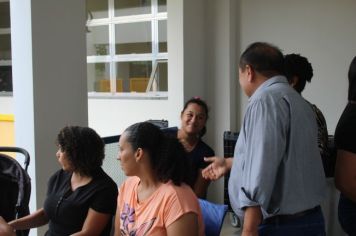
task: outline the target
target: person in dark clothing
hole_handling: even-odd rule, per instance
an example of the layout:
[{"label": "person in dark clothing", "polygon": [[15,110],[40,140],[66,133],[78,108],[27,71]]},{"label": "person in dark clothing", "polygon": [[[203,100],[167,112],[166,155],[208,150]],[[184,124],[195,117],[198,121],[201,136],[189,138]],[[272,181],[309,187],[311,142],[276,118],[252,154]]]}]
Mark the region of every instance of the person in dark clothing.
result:
[{"label": "person in dark clothing", "polygon": [[104,157],[104,143],[98,134],[92,129],[87,127],[67,126],[62,129],[59,133],[56,140],[58,147],[56,155],[62,168],[52,175],[48,182],[47,196],[44,203],[43,207],[31,214],[25,217],[11,221],[9,224],[14,230],[27,229],[38,227],[49,223],[49,228],[46,234],[47,236],[54,235],[110,235],[112,218],[115,213],[117,196],[118,192],[115,182],[103,171],[101,167]]},{"label": "person in dark clothing", "polygon": [[191,163],[192,175],[192,179],[193,189],[198,198],[206,199],[207,192],[210,181],[203,178],[201,173],[203,168],[204,169],[208,164],[204,161],[204,157],[210,157],[215,155],[214,150],[204,142],[201,139],[206,132],[206,123],[208,119],[208,107],[206,103],[201,98],[195,97],[189,100],[185,103],[184,107],[181,113],[181,126],[177,133],[177,137],[184,147],[187,153],[188,159]]},{"label": "person in dark clothing", "polygon": [[[304,91],[305,86],[307,82],[310,83],[313,76],[313,69],[311,64],[306,57],[304,57],[298,54],[288,54],[284,56],[284,68],[286,77],[290,85],[300,94]],[[320,153],[323,163],[325,173],[327,177],[333,176],[334,162],[330,158],[330,153],[328,147],[328,133],[327,126],[325,118],[323,114],[317,106],[313,104],[306,100],[310,105],[314,111],[318,127],[318,144]]]},{"label": "person in dark clothing", "polygon": [[335,169],[335,182],[336,186],[341,192],[339,201],[338,214],[340,224],[346,233],[351,236],[356,236],[356,224],[355,226],[356,218],[356,57],[354,57],[350,65],[348,76],[349,83],[348,102],[338,122],[335,132],[335,143],[337,150],[337,157]]}]

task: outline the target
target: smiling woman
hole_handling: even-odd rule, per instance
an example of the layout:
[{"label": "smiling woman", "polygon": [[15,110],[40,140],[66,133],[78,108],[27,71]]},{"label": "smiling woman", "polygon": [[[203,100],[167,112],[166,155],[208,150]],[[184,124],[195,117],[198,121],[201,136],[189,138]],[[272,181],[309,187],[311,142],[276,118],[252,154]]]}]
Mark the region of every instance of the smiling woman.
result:
[{"label": "smiling woman", "polygon": [[203,169],[207,166],[206,162],[204,161],[204,157],[210,157],[215,155],[214,151],[201,139],[206,133],[206,123],[208,119],[208,112],[209,112],[207,104],[203,100],[198,97],[194,97],[187,101],[184,106],[183,110],[181,113],[181,127],[177,133],[177,137],[184,147],[188,157],[188,159],[191,163],[192,169],[191,175],[193,184],[192,183],[192,187],[196,195],[200,198],[205,199],[207,194],[207,190],[210,183],[210,181],[203,178],[201,173]]}]

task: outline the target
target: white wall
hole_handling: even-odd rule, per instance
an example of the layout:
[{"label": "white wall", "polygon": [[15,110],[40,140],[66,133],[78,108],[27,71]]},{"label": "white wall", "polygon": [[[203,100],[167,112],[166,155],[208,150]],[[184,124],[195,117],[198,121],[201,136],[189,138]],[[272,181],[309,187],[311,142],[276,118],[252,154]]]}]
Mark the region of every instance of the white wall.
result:
[{"label": "white wall", "polygon": [[151,119],[163,119],[168,120],[170,126],[177,126],[179,123],[179,111],[171,107],[178,107],[172,105],[170,100],[153,100],[145,99],[147,100],[119,99],[89,99],[89,125],[97,130],[102,137],[121,134],[128,126],[134,123]]},{"label": "white wall", "polygon": [[[168,100],[155,100],[89,99],[89,125],[96,129],[102,136],[115,135],[122,132],[125,127],[135,122],[150,119],[168,119],[171,126],[179,124],[179,114],[186,99],[195,95],[205,97],[211,109],[211,117],[209,121],[206,139],[215,149],[218,155],[222,155],[222,132],[228,129],[239,130],[247,99],[237,86],[237,70],[236,66],[239,54],[251,43],[257,41],[266,41],[276,44],[286,53],[299,53],[309,58],[314,68],[314,77],[303,94],[310,102],[314,103],[323,111],[328,125],[329,133],[333,134],[338,119],[346,102],[347,92],[347,70],[352,57],[356,54],[356,28],[354,24],[356,20],[356,2],[351,0],[334,1],[330,0],[301,1],[283,0],[200,0],[194,1],[184,0],[180,1],[168,0],[168,21],[169,85]],[[11,98],[0,97],[0,113],[9,113],[13,111]],[[221,187],[217,186],[219,196],[212,198],[221,200]]]},{"label": "white wall", "polygon": [[[230,1],[240,9],[235,16],[237,33],[239,36],[236,47],[238,54],[249,44],[255,41],[267,41],[275,44],[281,48],[284,53],[299,53],[309,58],[314,68],[314,78],[307,86],[303,94],[309,101],[316,104],[323,112],[327,121],[329,133],[333,133],[339,117],[346,102],[347,92],[347,72],[349,64],[356,51],[354,44],[356,37],[356,28],[354,24],[356,20],[356,2],[349,0],[341,0],[337,2],[330,0],[300,1],[284,0],[272,0],[267,2],[259,0]],[[208,82],[218,84],[224,74],[228,69],[224,69],[224,61],[217,57],[218,53],[233,53],[235,49],[223,51],[219,48],[229,41],[224,40],[224,31],[230,31],[235,29],[216,18],[234,8],[224,8],[225,1],[219,1],[211,0],[206,3],[206,13],[199,11],[197,15],[199,17],[186,32],[192,33],[194,28],[199,32],[205,26],[205,36],[201,38],[201,32],[196,35],[185,58],[183,52],[183,1],[174,1],[168,0],[169,17],[168,24],[169,69],[170,87],[169,91],[174,90],[174,94],[169,94],[169,99],[176,100],[166,107],[177,106],[178,112],[182,107],[183,95],[176,93],[183,90],[183,75],[184,71],[183,58],[188,60],[188,55],[199,59],[203,56],[207,57],[203,66],[203,61],[196,63],[200,72],[193,70],[186,61],[185,65],[191,72],[185,74],[200,78],[204,77],[206,82],[202,84],[191,82],[190,87],[187,81],[193,79],[185,77],[184,87],[187,91],[185,97],[207,93],[211,96],[210,91],[206,92],[202,89]],[[111,106],[119,108],[124,100],[120,101],[116,104],[112,100],[105,110],[101,99],[96,102],[89,100],[89,122],[96,125],[99,121],[95,121],[97,114],[101,121],[103,116],[102,112],[114,112],[112,119],[120,122],[121,111],[117,116]],[[0,113],[13,113],[13,103],[11,97],[0,97]],[[192,3],[196,8],[203,7],[201,2],[191,3],[184,1],[186,10]],[[213,112],[217,112],[218,106],[227,106],[227,104],[210,104]],[[244,94],[239,92],[240,99],[243,107],[246,103],[246,98]],[[166,116],[170,118],[173,125],[177,122],[173,113]],[[108,127],[98,127],[100,133],[107,134]],[[143,120],[151,116],[145,109]],[[224,93],[226,88],[219,88],[220,92],[214,96]],[[211,125],[221,122],[210,119]],[[184,23],[186,27],[190,26],[189,21]],[[190,36],[185,36],[185,40],[191,40]],[[200,57],[193,54],[196,47],[197,53]],[[100,104],[100,110],[95,104]],[[199,46],[198,42],[206,46]],[[127,118],[130,114],[125,112]],[[204,17],[204,23],[200,19]],[[148,104],[154,104],[151,100]],[[98,108],[100,112],[94,112]],[[156,114],[153,108],[152,114]],[[239,116],[241,120],[242,111]],[[199,76],[194,76],[195,72]]]},{"label": "white wall", "polygon": [[[199,96],[203,99],[207,99],[207,86],[206,79],[207,74],[206,67],[206,47],[205,24],[206,24],[205,20],[206,12],[205,14],[206,0],[195,0],[193,1],[184,1],[184,32],[183,30],[184,43],[184,102],[195,96]],[[169,14],[167,18],[171,18]]]},{"label": "white wall", "polygon": [[[29,172],[31,179],[31,193],[30,208],[31,212],[43,206],[47,188],[48,179],[60,166],[55,154],[57,150],[55,139],[60,129],[68,124],[86,126],[88,118],[86,79],[85,38],[85,8],[84,1],[78,1],[64,0],[60,1],[48,0],[12,0],[11,5],[11,30],[13,85],[14,90],[13,111],[15,118],[15,140],[16,146],[23,147],[30,153],[31,159],[29,167]],[[45,226],[38,229],[38,235],[45,235]],[[29,234],[36,235],[36,229],[32,229]]]},{"label": "white wall", "polygon": [[168,0],[167,4],[168,18],[167,22],[168,54],[168,98],[162,99],[117,99],[89,98],[89,125],[97,130],[101,136],[105,136],[116,135],[120,133],[128,126],[136,122],[152,119],[165,119],[169,121],[169,126],[180,126],[180,113],[183,107],[184,101],[194,96],[207,97],[206,69],[205,40],[205,0],[200,0],[192,1],[186,0],[182,1]]},{"label": "white wall", "polygon": [[355,25],[356,19],[356,2],[349,0],[342,0],[338,1],[328,0],[301,1],[285,0],[272,0],[268,1],[258,0],[241,0],[241,9],[240,13],[241,23],[240,33],[241,37],[241,46],[242,50],[249,44],[255,41],[265,41],[273,43],[282,49],[284,53],[299,53],[309,59],[313,66],[314,70],[314,76],[310,84],[307,84],[303,95],[306,99],[315,104],[321,109],[325,116],[327,122],[329,133],[333,134],[339,117],[344,107],[347,100],[347,70],[352,58],[356,55],[356,29]]},{"label": "white wall", "polygon": [[170,126],[177,126],[180,124],[179,120],[180,112],[183,106],[184,98],[183,80],[185,68],[184,64],[185,56],[185,50],[186,52],[183,28],[183,10],[184,4],[187,0],[182,1],[168,0],[167,3],[168,18],[167,23],[168,53],[168,79],[168,98],[160,99],[119,99],[89,98],[88,108],[89,110],[89,126],[93,127],[101,136],[108,136],[121,134],[124,129],[133,123],[150,119],[164,119],[168,120]]},{"label": "white wall", "polygon": [[[239,109],[238,101],[236,99],[238,93],[237,86],[237,74],[236,70],[237,62],[238,31],[238,5],[236,0],[221,0],[219,1],[211,0],[207,2],[206,23],[205,28],[206,32],[205,36],[206,40],[206,59],[205,64],[207,91],[209,95],[206,100],[211,108],[210,116],[210,120],[208,124],[207,141],[214,149],[216,155],[223,156],[223,132],[229,130],[236,131],[236,128],[240,122],[235,119]],[[223,178],[216,182],[212,183],[209,189],[209,199],[215,202],[223,202]]]},{"label": "white wall", "polygon": [[0,96],[0,114],[12,114],[14,113],[13,106],[14,108],[13,101],[13,97],[11,96]]},{"label": "white wall", "polygon": [[[307,84],[303,96],[312,103],[316,104],[324,114],[328,127],[329,134],[333,134],[338,120],[346,104],[347,98],[347,71],[352,58],[356,55],[356,29],[355,25],[356,19],[356,2],[349,0],[334,1],[330,0],[299,1],[285,0],[272,0],[268,1],[258,0],[241,0],[240,21],[240,47],[243,51],[251,43],[257,41],[266,41],[274,44],[281,48],[285,54],[290,53],[298,53],[308,58],[314,69],[314,76],[310,84]],[[333,180],[329,180],[326,197],[322,205],[326,222],[327,235],[344,235],[338,223],[337,214],[338,193],[335,189]],[[241,105],[245,108],[247,101],[246,96],[240,93]]]}]

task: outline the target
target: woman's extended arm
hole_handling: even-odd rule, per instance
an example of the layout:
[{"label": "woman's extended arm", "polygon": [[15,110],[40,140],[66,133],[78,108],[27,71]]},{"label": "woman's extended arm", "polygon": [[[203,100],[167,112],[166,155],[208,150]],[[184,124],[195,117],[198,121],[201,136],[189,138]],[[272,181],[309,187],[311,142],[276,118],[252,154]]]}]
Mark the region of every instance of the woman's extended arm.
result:
[{"label": "woman's extended arm", "polygon": [[198,175],[195,183],[194,184],[194,191],[198,198],[206,199],[208,187],[210,183],[210,180],[203,178],[202,171],[202,169],[198,169]]},{"label": "woman's extended arm", "polygon": [[81,231],[74,234],[72,234],[72,236],[91,235],[100,235],[106,226],[112,218],[111,214],[101,213],[96,211],[90,208],[89,209],[89,210],[83,226]]},{"label": "woman's extended arm", "polygon": [[43,207],[35,212],[29,215],[9,222],[9,226],[10,225],[16,230],[23,230],[27,229],[34,228],[47,224],[49,220],[45,213]]},{"label": "woman's extended arm", "polygon": [[174,222],[167,227],[167,236],[182,236],[180,235],[189,236],[197,236],[199,235],[199,231],[198,220],[196,213],[191,212],[183,215]]},{"label": "woman's extended arm", "polygon": [[337,157],[335,169],[335,184],[337,188],[342,193],[348,198],[353,201],[356,202],[356,153],[351,152],[343,150],[338,150],[337,153]]}]

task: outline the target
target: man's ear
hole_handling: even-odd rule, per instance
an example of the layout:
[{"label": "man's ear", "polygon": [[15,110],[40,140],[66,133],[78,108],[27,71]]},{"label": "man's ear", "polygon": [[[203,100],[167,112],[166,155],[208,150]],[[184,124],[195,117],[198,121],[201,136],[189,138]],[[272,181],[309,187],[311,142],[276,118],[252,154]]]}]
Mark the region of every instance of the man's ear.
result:
[{"label": "man's ear", "polygon": [[135,152],[135,158],[136,162],[140,162],[143,157],[144,152],[142,148],[138,148]]},{"label": "man's ear", "polygon": [[255,72],[251,66],[250,65],[246,65],[246,66],[245,68],[248,82],[252,82],[253,81],[255,76]]}]

